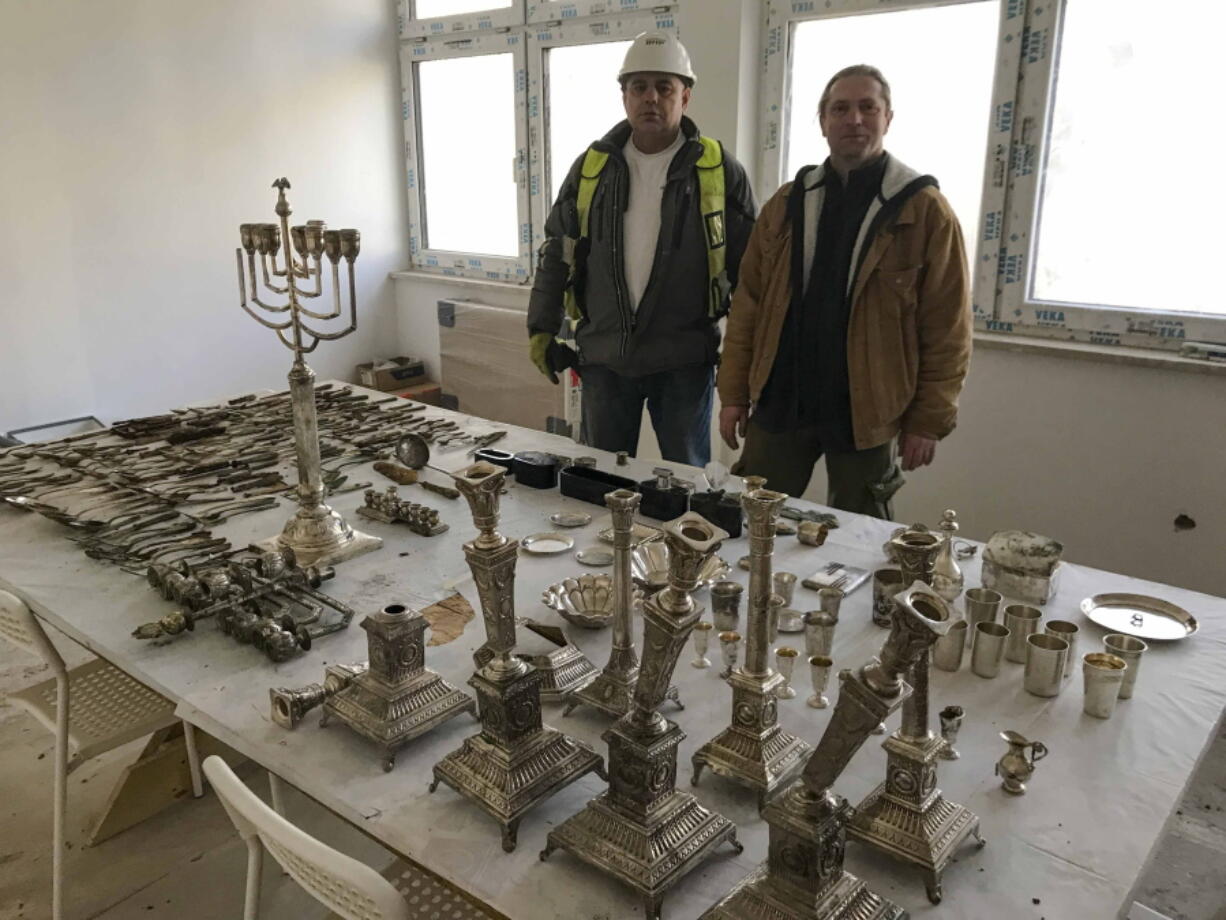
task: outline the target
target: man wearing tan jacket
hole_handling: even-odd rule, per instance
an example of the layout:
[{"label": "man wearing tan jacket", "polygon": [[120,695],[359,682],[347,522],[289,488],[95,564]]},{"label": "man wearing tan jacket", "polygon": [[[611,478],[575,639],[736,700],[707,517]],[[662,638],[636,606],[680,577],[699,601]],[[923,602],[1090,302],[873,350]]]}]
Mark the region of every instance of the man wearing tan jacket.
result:
[{"label": "man wearing tan jacket", "polygon": [[797,496],[805,490],[816,461],[825,455],[829,484],[827,504],[845,510],[890,519],[892,496],[903,483],[902,471],[932,463],[937,442],[954,430],[958,396],[968,369],[972,338],[968,271],[960,226],[933,177],[920,175],[884,151],[883,139],[892,118],[889,85],[876,68],[857,64],[838,72],[828,84],[819,104],[820,123],[831,150],[826,163],[801,170],[795,181],[784,185],[763,208],[749,241],[729,315],[718,378],[721,437],[735,450],[742,436],[746,445],[735,472],[765,476],[770,487]]}]

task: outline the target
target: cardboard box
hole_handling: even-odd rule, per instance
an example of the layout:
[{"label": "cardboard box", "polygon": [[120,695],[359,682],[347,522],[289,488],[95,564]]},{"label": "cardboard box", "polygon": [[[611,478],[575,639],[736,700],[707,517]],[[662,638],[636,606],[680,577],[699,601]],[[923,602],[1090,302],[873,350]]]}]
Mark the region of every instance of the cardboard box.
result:
[{"label": "cardboard box", "polygon": [[439,406],[441,401],[441,385],[430,381],[426,381],[409,387],[390,391],[394,395],[404,398],[413,400],[434,406]]},{"label": "cardboard box", "polygon": [[424,364],[421,359],[401,356],[385,360],[357,365],[356,370],[359,384],[366,387],[390,392],[426,381]]}]

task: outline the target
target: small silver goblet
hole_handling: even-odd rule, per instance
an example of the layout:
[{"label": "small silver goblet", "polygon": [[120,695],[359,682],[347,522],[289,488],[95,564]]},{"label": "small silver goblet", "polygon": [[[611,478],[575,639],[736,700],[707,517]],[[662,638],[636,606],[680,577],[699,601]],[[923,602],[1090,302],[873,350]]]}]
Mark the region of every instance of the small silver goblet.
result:
[{"label": "small silver goblet", "polygon": [[960,758],[960,753],[955,749],[954,745],[965,715],[964,710],[961,706],[951,705],[942,709],[939,714],[941,736],[945,744],[940,754],[941,758],[947,760],[956,760]]},{"label": "small silver goblet", "polygon": [[812,685],[814,692],[806,701],[808,706],[817,709],[823,709],[829,707],[829,700],[825,694],[828,683],[830,670],[833,664],[832,659],[826,656],[816,655],[808,657],[810,668]]},{"label": "small silver goblet", "polygon": [[710,636],[714,625],[706,621],[699,621],[694,626],[692,632],[696,657],[691,663],[692,667],[700,669],[709,668],[712,664],[706,656],[709,646]]},{"label": "small silver goblet", "polygon": [[797,694],[795,689],[791,686],[791,682],[795,664],[799,653],[795,648],[780,646],[775,652],[777,668],[783,679],[783,683],[775,690],[776,699],[789,700],[795,698]]},{"label": "small silver goblet", "polygon": [[735,631],[726,631],[719,634],[719,639],[721,646],[721,656],[725,667],[719,676],[726,679],[730,677],[737,664],[741,635]]}]

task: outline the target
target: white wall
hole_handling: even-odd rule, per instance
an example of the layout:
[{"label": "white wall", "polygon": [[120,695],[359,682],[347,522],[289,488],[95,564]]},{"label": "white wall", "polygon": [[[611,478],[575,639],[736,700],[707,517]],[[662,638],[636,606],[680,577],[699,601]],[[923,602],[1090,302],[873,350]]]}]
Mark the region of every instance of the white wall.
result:
[{"label": "white wall", "polygon": [[284,387],[290,352],[239,309],[234,254],[240,221],[274,221],[272,179],[288,175],[295,221],[317,217],[361,231],[358,332],[343,341],[322,344],[310,362],[320,376],[351,376],[354,365],[397,334],[393,290],[386,274],[407,264],[395,0],[90,0],[9,0],[0,32],[0,337],[0,430],[88,413],[113,418],[157,412],[186,402],[257,387]]}]

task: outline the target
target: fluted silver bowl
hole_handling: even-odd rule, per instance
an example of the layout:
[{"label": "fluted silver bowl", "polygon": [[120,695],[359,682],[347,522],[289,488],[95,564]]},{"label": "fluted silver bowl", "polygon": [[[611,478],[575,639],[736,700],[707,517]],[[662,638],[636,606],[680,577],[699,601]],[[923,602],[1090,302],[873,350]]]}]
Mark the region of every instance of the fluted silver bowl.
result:
[{"label": "fluted silver bowl", "polygon": [[[613,576],[607,574],[585,574],[565,580],[546,589],[542,596],[543,603],[555,611],[567,621],[582,628],[597,629],[607,626],[611,623],[614,610]],[[635,589],[633,602],[636,606],[642,602],[642,592]]]},{"label": "fluted silver bowl", "polygon": [[[670,551],[665,541],[655,541],[634,547],[631,558],[631,570],[634,581],[645,589],[653,592],[667,586]],[[719,556],[711,556],[699,573],[698,587],[706,587],[723,578],[730,572],[730,565]]]}]

